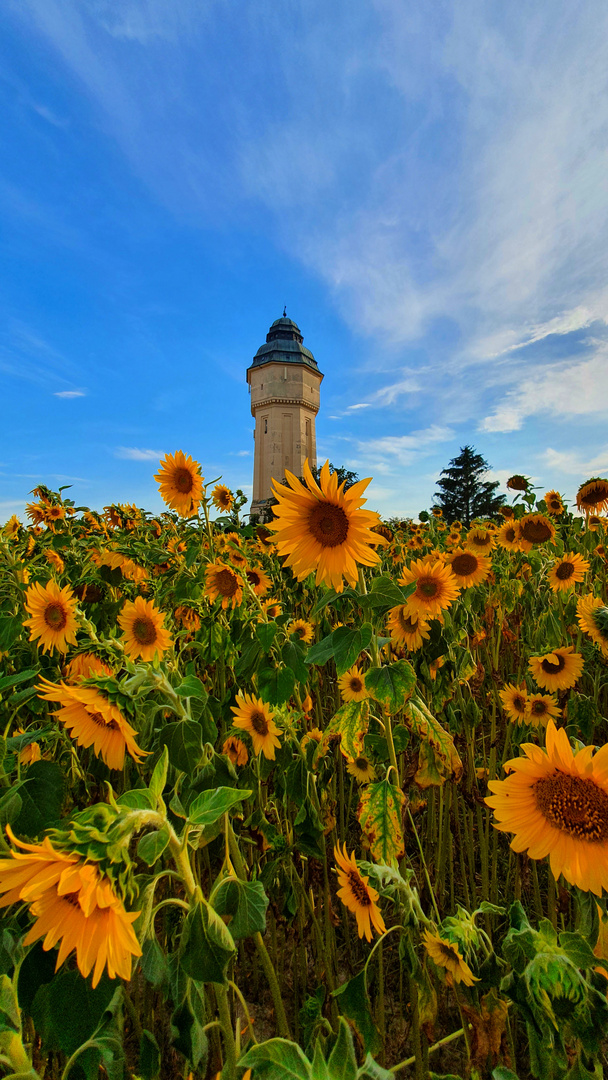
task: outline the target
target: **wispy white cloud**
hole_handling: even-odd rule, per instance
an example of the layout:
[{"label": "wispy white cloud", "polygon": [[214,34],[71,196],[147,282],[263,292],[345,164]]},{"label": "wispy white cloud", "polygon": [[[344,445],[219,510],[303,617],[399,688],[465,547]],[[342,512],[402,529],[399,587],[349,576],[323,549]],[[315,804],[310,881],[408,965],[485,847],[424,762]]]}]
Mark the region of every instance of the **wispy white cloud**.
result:
[{"label": "wispy white cloud", "polygon": [[510,432],[520,430],[525,419],[535,415],[544,414],[556,417],[594,417],[608,416],[608,343],[598,342],[592,358],[546,365],[541,370],[526,376],[520,369],[513,374],[518,384],[506,393],[498,405],[480,424],[480,430],[488,432]]},{"label": "wispy white cloud", "polygon": [[74,390],[58,391],[54,392],[54,396],[65,399],[69,399],[82,397],[86,396],[86,390],[82,389]]},{"label": "wispy white cloud", "polygon": [[151,449],[143,449],[132,447],[117,447],[114,452],[114,456],[118,458],[129,460],[146,462],[151,461],[159,461],[164,455],[164,451]]},{"label": "wispy white cloud", "polygon": [[391,436],[357,442],[359,454],[364,454],[367,460],[377,459],[376,470],[380,463],[388,458],[401,465],[410,465],[419,457],[438,444],[448,441],[454,437],[454,431],[448,427],[442,427],[432,424],[429,428],[415,431],[407,435]]},{"label": "wispy white cloud", "polygon": [[605,475],[608,471],[608,444],[591,457],[586,457],[576,450],[557,450],[550,448],[543,452],[542,457],[550,469],[554,470],[555,474],[565,474],[579,477],[581,481],[591,476],[600,474]]}]

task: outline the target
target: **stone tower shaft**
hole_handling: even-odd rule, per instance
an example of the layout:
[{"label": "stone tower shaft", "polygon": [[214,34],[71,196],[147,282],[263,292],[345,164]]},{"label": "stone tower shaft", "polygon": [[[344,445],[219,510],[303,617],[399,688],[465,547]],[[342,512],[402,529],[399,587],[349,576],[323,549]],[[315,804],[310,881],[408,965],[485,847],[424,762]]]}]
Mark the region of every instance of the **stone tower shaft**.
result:
[{"label": "stone tower shaft", "polygon": [[303,346],[303,338],[298,326],[285,315],[272,323],[264,345],[258,350],[247,372],[251,398],[251,412],[255,419],[254,475],[251,513],[263,517],[272,496],[271,480],[284,480],[286,468],[298,476],[302,476],[304,463],[307,457],[311,466],[316,465],[316,445],[315,420],[320,404],[320,384],[323,378],[312,353]]}]

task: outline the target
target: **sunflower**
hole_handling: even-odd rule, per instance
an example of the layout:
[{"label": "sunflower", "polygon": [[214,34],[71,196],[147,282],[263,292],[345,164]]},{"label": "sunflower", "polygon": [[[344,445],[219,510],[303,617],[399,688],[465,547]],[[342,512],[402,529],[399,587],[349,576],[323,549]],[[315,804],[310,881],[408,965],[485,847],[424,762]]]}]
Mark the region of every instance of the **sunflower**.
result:
[{"label": "sunflower", "polygon": [[564,510],[564,506],[561,496],[557,491],[551,490],[546,493],[544,497],[547,513],[553,516],[558,516],[562,514]]},{"label": "sunflower", "polygon": [[425,541],[420,534],[416,534],[410,538],[407,543],[407,548],[410,550],[418,550],[422,549],[427,546]]},{"label": "sunflower", "polygon": [[214,488],[211,494],[212,502],[217,509],[226,512],[230,511],[234,502],[234,497],[230,489],[224,485],[217,484]]},{"label": "sunflower", "polygon": [[528,701],[527,689],[524,684],[520,687],[510,683],[505,686],[499,693],[502,705],[510,721],[519,724],[527,723]]},{"label": "sunflower", "polygon": [[62,590],[52,578],[44,587],[38,581],[26,590],[25,607],[31,618],[24,620],[24,625],[30,628],[30,641],[39,640],[39,646],[45,654],[53,648],[65,653],[70,645],[76,645],[76,632],[78,624],[76,617],[76,601],[71,588],[66,585]]},{"label": "sunflower", "polygon": [[316,726],[309,731],[305,733],[300,742],[300,747],[302,751],[305,751],[306,746],[311,742],[315,742],[319,746],[323,740],[323,732]]},{"label": "sunflower", "polygon": [[368,693],[365,686],[365,677],[356,664],[345,673],[338,678],[338,686],[340,690],[343,702],[354,701],[362,701],[369,697]]},{"label": "sunflower", "polygon": [[271,579],[259,565],[249,566],[245,571],[245,575],[256,596],[261,597],[265,595],[270,589],[272,585]]},{"label": "sunflower", "polygon": [[496,538],[496,533],[494,529],[479,526],[471,528],[467,534],[466,545],[469,549],[481,552],[488,552],[493,548]]},{"label": "sunflower", "polygon": [[66,678],[71,682],[75,682],[81,679],[88,679],[97,676],[103,677],[113,675],[112,668],[93,653],[87,652],[76,654],[66,665],[63,672]]},{"label": "sunflower", "polygon": [[583,659],[581,654],[574,652],[573,646],[563,646],[543,656],[531,657],[529,663],[529,669],[538,685],[551,692],[561,689],[569,689],[575,684],[583,669]]},{"label": "sunflower", "polygon": [[401,644],[409,651],[415,651],[422,647],[423,640],[429,640],[429,623],[418,613],[411,611],[406,603],[392,608],[388,612],[387,632],[390,636],[392,641]]},{"label": "sunflower", "polygon": [[355,778],[358,782],[363,784],[370,782],[375,779],[375,774],[373,766],[369,760],[365,755],[362,754],[357,757],[347,762],[346,768],[348,773]]},{"label": "sunflower", "polygon": [[460,532],[456,531],[450,531],[446,538],[446,543],[451,547],[458,546],[461,542],[461,536]]},{"label": "sunflower", "polygon": [[200,629],[201,623],[199,614],[193,609],[186,606],[180,605],[175,610],[174,615],[177,623],[186,629],[190,633],[195,633]]},{"label": "sunflower", "polygon": [[365,937],[368,942],[372,940],[372,926],[378,934],[383,934],[386,928],[377,903],[379,893],[368,884],[368,877],[363,876],[356,865],[354,853],[348,856],[345,842],[342,853],[339,846],[334,847],[334,857],[338,867],[337,871],[338,881],[341,887],[337,894],[347,908],[356,915],[359,938]]},{"label": "sunflower", "polygon": [[444,666],[445,662],[445,656],[440,656],[435,659],[429,664],[429,670],[430,676],[432,681],[436,681],[438,671]]},{"label": "sunflower", "polygon": [[580,486],[576,496],[576,503],[579,511],[592,512],[590,511],[600,512],[608,508],[608,479],[595,477],[590,479]]},{"label": "sunflower", "polygon": [[422,935],[422,941],[429,956],[436,966],[443,968],[447,971],[447,978],[450,983],[462,983],[466,986],[471,987],[475,981],[480,981],[473,974],[469,966],[463,958],[458,945],[444,937],[431,933],[427,928]]},{"label": "sunflower", "polygon": [[514,508],[508,504],[504,504],[499,507],[499,512],[504,519],[508,520],[514,518]]},{"label": "sunflower", "polygon": [[[36,761],[40,760],[42,756],[40,747],[38,741],[34,741],[22,747],[24,748],[19,753],[19,764],[25,766],[29,765]],[[17,727],[17,735],[21,735],[25,734],[25,730],[21,727]]]},{"label": "sunflower", "polygon": [[554,525],[550,518],[543,514],[537,513],[524,515],[519,521],[519,540],[520,546],[523,551],[530,551],[533,547],[551,540],[554,538],[556,530]]},{"label": "sunflower", "polygon": [[416,590],[409,598],[406,605],[409,613],[415,613],[418,617],[431,618],[436,617],[444,610],[449,607],[459,594],[460,588],[455,577],[449,567],[444,566],[439,560],[414,560],[399,580],[399,584],[406,585],[412,582],[416,581]]},{"label": "sunflower", "polygon": [[35,503],[26,504],[25,509],[26,516],[29,518],[33,525],[39,525],[45,522],[44,512],[46,508],[46,504],[33,502]]},{"label": "sunflower", "polygon": [[274,760],[275,756],[275,748],[280,746],[280,730],[273,722],[274,713],[262,700],[251,695],[238,693],[236,699],[236,705],[231,707],[231,711],[236,715],[232,722],[234,727],[248,732],[251,737],[254,751],[257,757],[262,752],[267,759]]},{"label": "sunflower", "polygon": [[94,687],[72,686],[65,683],[54,684],[43,678],[37,688],[42,699],[59,703],[61,707],[55,715],[81,747],[92,746],[95,754],[111,769],[121,770],[124,765],[125,750],[137,763],[146,754],[137,746],[134,737],[138,734],[125,719],[118,708],[107,697]]},{"label": "sunflower", "polygon": [[225,563],[215,563],[209,565],[206,570],[206,583],[205,592],[212,604],[221,596],[221,605],[224,610],[230,605],[233,609],[241,603],[243,583],[239,574]]},{"label": "sunflower", "polygon": [[515,833],[510,847],[517,852],[528,850],[529,858],[540,859],[550,855],[551,869],[556,880],[561,874],[572,885],[600,896],[603,888],[608,890],[608,743],[593,755],[594,747],[584,747],[574,755],[564,728],[557,730],[553,720],[549,720],[546,733],[546,750],[531,744],[522,744],[525,756],[507,762],[504,768],[513,774],[502,781],[490,781],[488,785],[493,794],[484,801],[494,810],[496,829]]},{"label": "sunflower", "polygon": [[547,579],[552,590],[556,592],[569,590],[574,583],[582,581],[590,566],[589,562],[578,554],[569,552],[556,561],[547,575]]},{"label": "sunflower", "polygon": [[598,531],[600,529],[605,529],[608,518],[595,514],[590,514],[587,518],[586,523],[586,527],[589,531],[594,532]]},{"label": "sunflower", "polygon": [[518,491],[527,491],[529,484],[529,479],[520,474],[515,474],[507,480],[506,485],[507,489]]},{"label": "sunflower", "polygon": [[605,562],[608,556],[606,547],[602,544],[598,544],[594,549],[594,553]]},{"label": "sunflower", "polygon": [[443,509],[437,506],[433,506],[431,509],[431,512],[434,518],[439,518],[439,519],[443,517]]},{"label": "sunflower", "polygon": [[528,700],[527,722],[533,726],[546,725],[549,719],[558,719],[561,715],[561,711],[554,696],[546,694],[536,694],[530,696]]},{"label": "sunflower", "polygon": [[385,538],[387,542],[391,542],[394,537],[394,532],[389,526],[382,522],[372,527],[372,531],[380,535]]},{"label": "sunflower", "polygon": [[249,756],[246,745],[237,736],[229,736],[224,742],[222,748],[222,753],[228,756],[233,765],[243,766],[247,764]]},{"label": "sunflower", "polygon": [[160,471],[153,477],[158,483],[163,501],[172,509],[182,516],[189,517],[196,513],[203,494],[203,480],[199,464],[180,450],[175,455],[167,454],[160,462]]},{"label": "sunflower", "polygon": [[486,580],[492,568],[491,559],[472,550],[458,548],[447,557],[446,563],[450,568],[460,586],[464,588],[479,584]]},{"label": "sunflower", "polygon": [[519,523],[516,521],[506,521],[498,528],[496,535],[497,544],[506,550],[513,551],[520,551],[520,534]]},{"label": "sunflower", "polygon": [[275,546],[275,540],[267,526],[263,525],[256,525],[256,536],[260,550],[264,552],[271,551]]},{"label": "sunflower", "polygon": [[262,600],[261,603],[262,612],[269,620],[273,620],[279,617],[282,613],[282,605],[277,601],[273,599],[269,599],[267,600]]},{"label": "sunflower", "polygon": [[47,524],[51,524],[52,522],[65,519],[66,510],[63,506],[57,504],[55,505],[51,505],[44,508],[44,519]]},{"label": "sunflower", "polygon": [[228,559],[233,566],[240,570],[246,570],[248,566],[248,560],[246,556],[242,551],[232,547],[228,547],[226,554]]},{"label": "sunflower", "polygon": [[602,599],[591,594],[577,600],[577,616],[580,627],[600,649],[603,655],[608,658],[608,608]]},{"label": "sunflower", "polygon": [[56,965],[56,971],[75,949],[78,968],[85,979],[93,969],[92,987],[96,987],[106,966],[110,978],[120,977],[128,981],[131,977],[132,957],[141,957],[141,950],[132,925],[141,912],[127,912],[122,901],[114,892],[109,880],[103,877],[93,863],[84,863],[75,855],[65,853],[54,848],[47,836],[41,844],[27,844],[16,839],[8,824],[6,830],[11,840],[23,850],[11,853],[10,858],[0,859],[0,892],[5,894],[0,900],[0,908],[24,901],[30,904],[30,914],[37,919],[22,942],[25,947],[44,936],[43,949],[47,952],[60,942]]},{"label": "sunflower", "polygon": [[296,635],[298,639],[305,644],[310,644],[314,636],[314,627],[307,621],[301,619],[291,620],[287,627],[287,634],[290,636]]},{"label": "sunflower", "polygon": [[59,575],[64,572],[65,566],[64,561],[56,551],[52,549],[47,549],[45,556],[47,561]]},{"label": "sunflower", "polygon": [[315,570],[317,585],[323,583],[334,588],[336,592],[343,592],[343,578],[353,585],[357,584],[358,563],[369,566],[379,563],[381,558],[371,545],[387,541],[372,531],[372,527],[381,522],[377,513],[360,509],[366,500],[361,497],[370,480],[361,480],[345,491],[344,482],[338,486],[337,473],[330,473],[328,461],[323,465],[318,484],[313,477],[307,459],[304,464],[305,487],[289,470],[285,471],[288,487],[273,480],[274,495],[279,500],[275,510],[275,520],[269,527],[274,531],[279,556],[287,556],[285,565],[291,567],[300,582]]},{"label": "sunflower", "polygon": [[154,602],[139,596],[133,602],[127,601],[124,605],[117,621],[123,632],[123,642],[126,655],[133,660],[140,658],[145,661],[152,661],[157,653],[160,658],[172,645],[171,633],[163,627],[165,615],[155,606]]}]

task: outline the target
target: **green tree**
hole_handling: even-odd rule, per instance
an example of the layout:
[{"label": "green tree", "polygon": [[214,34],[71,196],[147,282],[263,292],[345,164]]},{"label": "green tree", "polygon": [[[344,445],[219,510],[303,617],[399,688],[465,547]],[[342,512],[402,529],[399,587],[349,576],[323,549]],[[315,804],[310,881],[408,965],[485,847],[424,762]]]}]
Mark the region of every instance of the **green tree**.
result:
[{"label": "green tree", "polygon": [[435,504],[441,508],[448,525],[458,519],[468,528],[475,517],[490,517],[497,513],[504,502],[504,496],[495,494],[500,482],[483,481],[483,477],[490,467],[483,457],[475,452],[473,447],[466,445],[455,458],[450,461],[448,468],[443,470],[437,483],[439,490],[434,494]]}]

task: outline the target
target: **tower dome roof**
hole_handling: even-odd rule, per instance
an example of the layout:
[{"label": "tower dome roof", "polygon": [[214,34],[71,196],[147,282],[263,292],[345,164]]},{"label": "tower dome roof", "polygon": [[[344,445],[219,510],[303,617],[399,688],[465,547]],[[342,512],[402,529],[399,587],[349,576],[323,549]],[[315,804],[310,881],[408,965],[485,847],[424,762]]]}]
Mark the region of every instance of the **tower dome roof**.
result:
[{"label": "tower dome roof", "polygon": [[266,337],[266,342],[257,350],[250,367],[258,367],[263,364],[274,361],[284,364],[290,363],[299,364],[304,364],[318,371],[318,365],[312,353],[302,345],[303,337],[297,324],[284,314],[273,322]]}]

